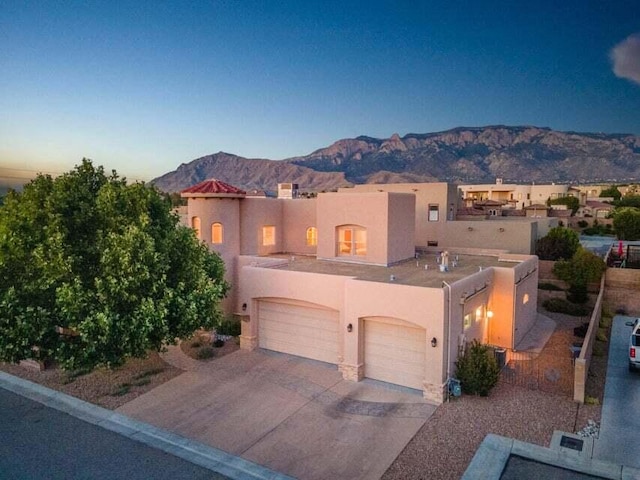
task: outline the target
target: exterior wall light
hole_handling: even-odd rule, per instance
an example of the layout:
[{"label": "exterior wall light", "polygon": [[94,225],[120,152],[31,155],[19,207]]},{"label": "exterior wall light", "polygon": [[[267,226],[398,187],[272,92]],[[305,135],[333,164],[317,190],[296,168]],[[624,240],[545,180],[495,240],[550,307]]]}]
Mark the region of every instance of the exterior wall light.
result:
[{"label": "exterior wall light", "polygon": [[437,345],[437,341],[436,337],[433,337],[431,340],[431,346],[435,348]]},{"label": "exterior wall light", "polygon": [[242,306],[242,311],[246,311],[247,309],[247,303],[243,303]]},{"label": "exterior wall light", "polygon": [[469,231],[473,231],[473,226],[472,228],[471,226],[466,229]]},{"label": "exterior wall light", "polygon": [[487,318],[491,319],[494,315],[494,313],[490,310],[489,309],[486,313]]},{"label": "exterior wall light", "polygon": [[352,332],[353,330],[353,326],[350,322],[347,326],[347,330],[348,332]]}]

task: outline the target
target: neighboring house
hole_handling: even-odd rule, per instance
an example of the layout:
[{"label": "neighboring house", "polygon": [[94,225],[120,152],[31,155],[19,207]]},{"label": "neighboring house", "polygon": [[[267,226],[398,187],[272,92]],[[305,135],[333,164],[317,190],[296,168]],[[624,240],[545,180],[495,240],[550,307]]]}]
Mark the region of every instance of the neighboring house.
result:
[{"label": "neighboring house", "polygon": [[505,184],[498,178],[495,184],[465,185],[458,185],[463,201],[467,202],[467,206],[471,206],[468,202],[492,200],[503,202],[506,208],[523,209],[526,207],[537,204],[544,204],[549,198],[551,200],[568,196],[574,196],[580,199],[582,204],[586,199],[586,194],[581,193],[579,189],[566,185],[558,185],[554,184],[546,185],[537,185]]},{"label": "neighboring house", "polygon": [[[188,200],[188,219],[198,236],[224,259],[232,289],[223,306],[227,313],[234,313],[241,319],[242,331],[240,339],[242,349],[264,348],[325,362],[336,366],[347,380],[358,381],[366,377],[423,391],[424,398],[440,404],[445,397],[448,379],[453,376],[460,347],[473,339],[501,347],[514,348],[536,320],[538,257],[490,249],[502,241],[528,253],[538,228],[538,221],[455,221],[455,188],[446,184],[375,185],[320,194],[317,199],[248,198],[242,190],[212,179],[181,192]],[[429,241],[440,245],[429,249]]]},{"label": "neighboring house", "polygon": [[585,205],[580,207],[576,213],[576,216],[583,217],[593,217],[599,219],[606,219],[615,207],[611,204],[600,201],[588,200]]}]

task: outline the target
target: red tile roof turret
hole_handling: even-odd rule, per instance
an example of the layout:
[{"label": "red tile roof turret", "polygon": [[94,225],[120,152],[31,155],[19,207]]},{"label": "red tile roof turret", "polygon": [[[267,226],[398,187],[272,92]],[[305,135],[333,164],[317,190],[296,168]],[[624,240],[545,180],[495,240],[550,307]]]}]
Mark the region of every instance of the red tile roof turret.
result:
[{"label": "red tile roof turret", "polygon": [[187,194],[198,194],[204,196],[215,196],[219,195],[224,196],[242,196],[246,195],[246,192],[236,187],[216,179],[212,178],[199,183],[186,189],[181,192],[181,196],[190,196]]}]

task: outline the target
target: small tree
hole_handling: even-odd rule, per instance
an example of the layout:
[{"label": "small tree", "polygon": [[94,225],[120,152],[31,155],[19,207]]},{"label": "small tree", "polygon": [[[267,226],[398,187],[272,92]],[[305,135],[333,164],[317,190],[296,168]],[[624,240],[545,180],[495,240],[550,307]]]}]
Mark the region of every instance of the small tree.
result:
[{"label": "small tree", "polygon": [[622,196],[622,194],[618,189],[616,185],[613,185],[608,188],[602,190],[599,196],[600,197],[610,197],[614,199],[614,201],[619,201]]},{"label": "small tree", "polygon": [[636,240],[640,239],[640,209],[632,207],[623,207],[615,209],[613,216],[613,222],[615,233],[620,240]]},{"label": "small tree", "polygon": [[499,377],[499,368],[491,347],[481,344],[475,340],[466,346],[465,350],[456,363],[456,377],[460,380],[463,393],[487,396],[492,388],[497,384]]},{"label": "small tree", "polygon": [[584,303],[588,300],[587,289],[587,284],[599,281],[606,268],[604,261],[598,256],[592,252],[581,247],[570,260],[560,260],[554,266],[553,273],[560,279],[568,283],[570,287],[567,293],[567,299],[574,303]]},{"label": "small tree", "polygon": [[578,234],[569,228],[561,227],[553,227],[545,237],[543,237],[536,242],[536,254],[542,260],[550,260],[554,261],[560,259],[571,259],[580,246]]}]

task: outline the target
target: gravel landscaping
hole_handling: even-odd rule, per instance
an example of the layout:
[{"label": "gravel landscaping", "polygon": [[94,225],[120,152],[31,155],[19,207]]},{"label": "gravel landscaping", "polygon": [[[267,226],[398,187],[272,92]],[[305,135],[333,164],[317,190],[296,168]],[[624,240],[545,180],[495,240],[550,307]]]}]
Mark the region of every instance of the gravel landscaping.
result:
[{"label": "gravel landscaping", "polygon": [[537,359],[539,369],[544,372],[553,371],[558,374],[554,382],[544,382],[544,390],[527,388],[501,380],[488,397],[463,396],[441,405],[409,443],[383,476],[383,480],[414,479],[460,479],[486,434],[492,433],[548,447],[554,430],[579,433],[592,436],[597,434],[598,423],[600,419],[606,371],[608,342],[599,347],[600,356],[593,357],[587,384],[587,394],[599,404],[589,405],[579,405],[572,400],[572,376],[567,374],[566,369],[569,346],[578,340],[573,336],[573,328],[580,325],[585,319],[547,312],[540,306],[539,311],[557,322],[556,330]]},{"label": "gravel landscaping", "polygon": [[115,409],[175,377],[183,371],[169,365],[161,359],[158,353],[152,352],[144,359],[130,359],[122,366],[114,369],[100,368],[88,373],[84,372],[67,372],[57,368],[52,368],[42,371],[34,370],[13,364],[0,363],[0,370],[13,375],[109,409]]}]

